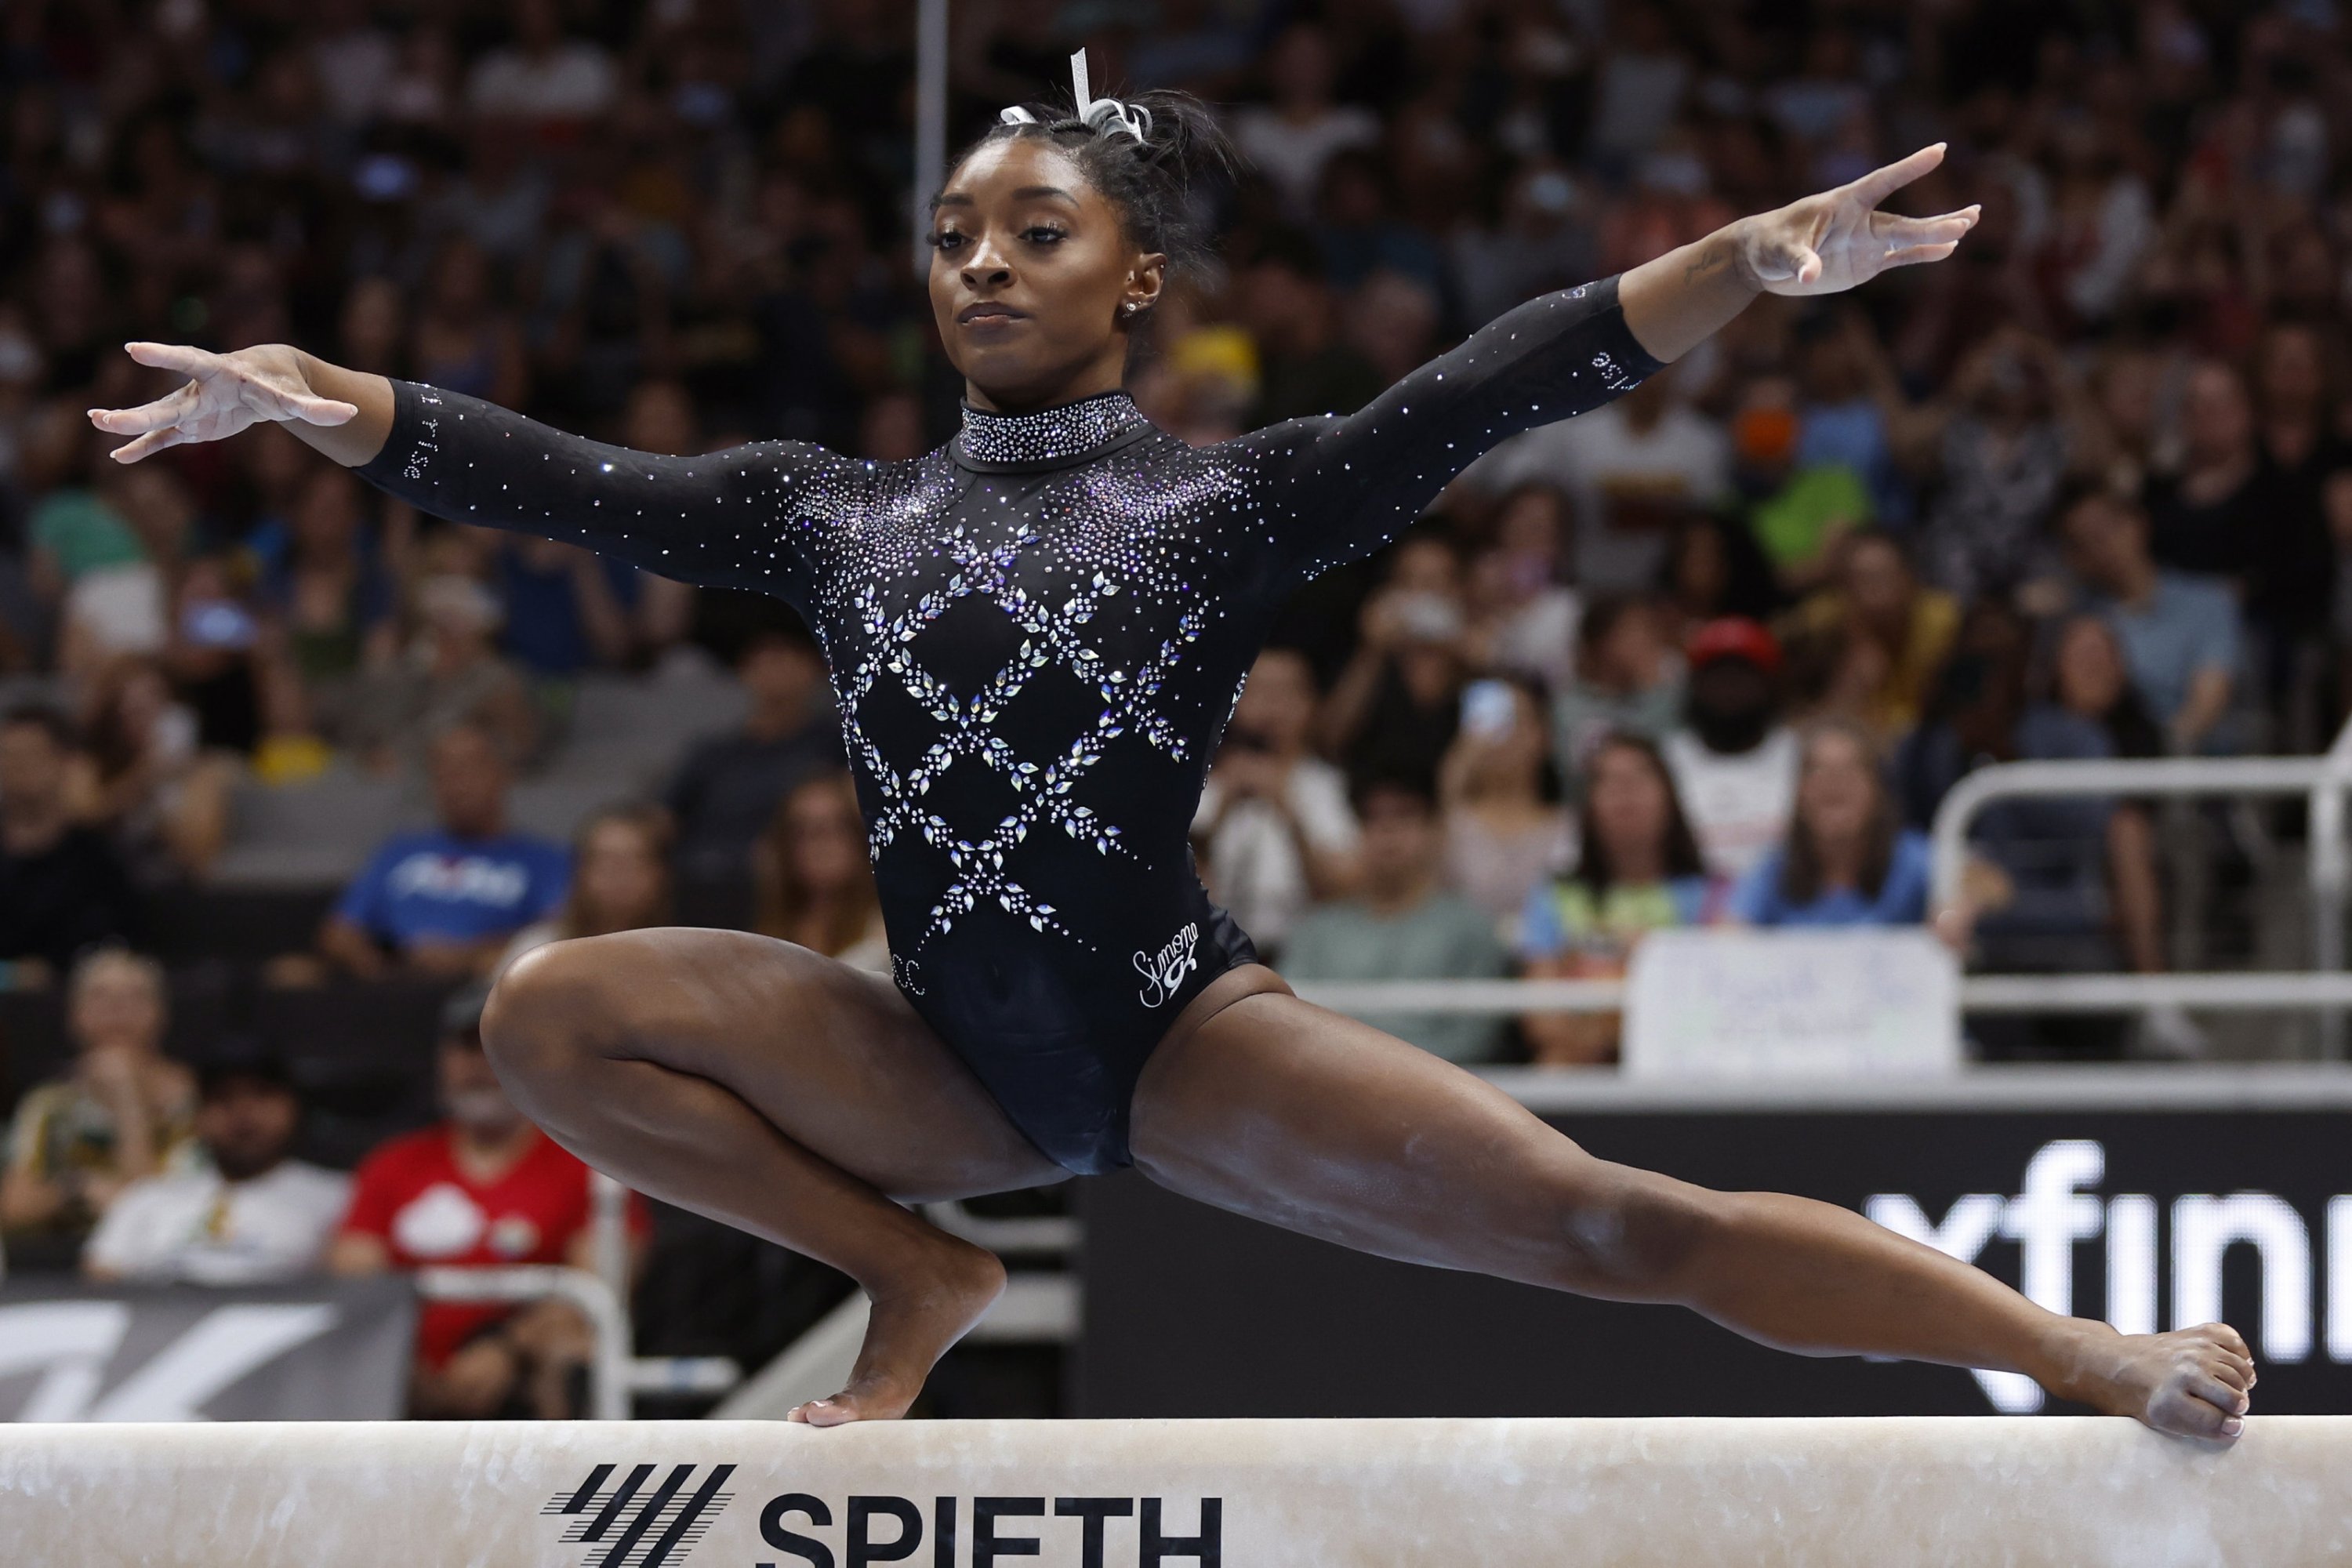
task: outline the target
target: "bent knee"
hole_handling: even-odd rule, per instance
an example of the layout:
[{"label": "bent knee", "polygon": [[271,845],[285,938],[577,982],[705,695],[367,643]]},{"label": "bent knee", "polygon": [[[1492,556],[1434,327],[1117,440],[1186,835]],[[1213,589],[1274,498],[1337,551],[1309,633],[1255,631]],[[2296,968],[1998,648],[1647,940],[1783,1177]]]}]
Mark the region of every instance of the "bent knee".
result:
[{"label": "bent knee", "polygon": [[502,1075],[556,1065],[580,1049],[616,1021],[612,965],[581,941],[551,942],[520,956],[499,975],[485,1004],[480,1029],[484,1049]]}]

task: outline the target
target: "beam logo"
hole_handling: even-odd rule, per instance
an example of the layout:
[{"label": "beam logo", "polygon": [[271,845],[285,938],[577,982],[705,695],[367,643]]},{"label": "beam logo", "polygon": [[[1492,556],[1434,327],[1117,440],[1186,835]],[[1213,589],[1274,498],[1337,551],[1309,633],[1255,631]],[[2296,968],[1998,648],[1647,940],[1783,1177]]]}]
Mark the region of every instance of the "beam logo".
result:
[{"label": "beam logo", "polygon": [[674,1465],[656,1481],[657,1464],[636,1464],[621,1475],[621,1465],[597,1464],[576,1488],[550,1499],[540,1512],[569,1521],[560,1538],[565,1543],[591,1546],[581,1568],[660,1568],[683,1562],[733,1497],[723,1489],[737,1468],[730,1463],[713,1466],[698,1480],[698,1465]]},{"label": "beam logo", "polygon": [[[2318,1247],[2306,1218],[2279,1194],[2252,1191],[2178,1194],[2167,1204],[2149,1193],[2098,1194],[2106,1171],[2105,1149],[2094,1140],[2064,1139],[2046,1142],[2029,1158],[2018,1193],[1961,1194],[1937,1222],[1909,1194],[1884,1193],[1868,1196],[1863,1212],[1878,1224],[1970,1264],[1997,1238],[2019,1245],[2019,1289],[2034,1302],[2063,1316],[2075,1314],[2077,1247],[2105,1243],[2105,1321],[2123,1332],[2146,1333],[2158,1330],[2160,1279],[2168,1275],[2171,1326],[2179,1329],[2221,1318],[2224,1254],[2245,1247],[2260,1264],[2261,1309],[2252,1321],[2242,1325],[2259,1361],[2299,1363],[2314,1354]],[[2352,1194],[2328,1198],[2325,1214],[2326,1354],[2338,1364],[2352,1363]],[[1979,1370],[1973,1374],[1996,1411],[2024,1415],[2042,1408],[2042,1390],[2020,1373]]]}]

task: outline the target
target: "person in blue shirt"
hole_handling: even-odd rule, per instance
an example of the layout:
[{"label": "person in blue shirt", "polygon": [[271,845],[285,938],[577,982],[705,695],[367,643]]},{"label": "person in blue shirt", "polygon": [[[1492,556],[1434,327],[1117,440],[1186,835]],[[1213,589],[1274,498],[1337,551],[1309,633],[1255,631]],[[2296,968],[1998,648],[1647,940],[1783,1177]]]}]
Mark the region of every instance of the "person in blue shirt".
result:
[{"label": "person in blue shirt", "polygon": [[2076,491],[2061,513],[2068,567],[2087,592],[2087,605],[2106,619],[2122,648],[2133,686],[2163,731],[2167,749],[2177,755],[2234,750],[2231,711],[2243,665],[2242,616],[2226,582],[2159,568],[2151,552],[2148,519],[2137,505],[2103,487],[2088,483]]},{"label": "person in blue shirt", "polygon": [[476,725],[459,724],[444,731],[431,744],[429,773],[439,825],[432,829],[397,833],[383,844],[347,889],[320,931],[319,950],[331,965],[357,978],[377,978],[403,973],[445,977],[488,973],[517,931],[551,914],[562,904],[569,881],[569,858],[562,847],[507,827],[508,764],[488,731]]},{"label": "person in blue shirt", "polygon": [[1752,926],[1824,928],[1920,924],[1927,918],[1931,856],[1927,837],[1903,827],[1867,735],[1844,722],[1825,722],[1810,731],[1803,744],[1795,810],[1787,837],[1737,883],[1727,910],[1734,921]]}]

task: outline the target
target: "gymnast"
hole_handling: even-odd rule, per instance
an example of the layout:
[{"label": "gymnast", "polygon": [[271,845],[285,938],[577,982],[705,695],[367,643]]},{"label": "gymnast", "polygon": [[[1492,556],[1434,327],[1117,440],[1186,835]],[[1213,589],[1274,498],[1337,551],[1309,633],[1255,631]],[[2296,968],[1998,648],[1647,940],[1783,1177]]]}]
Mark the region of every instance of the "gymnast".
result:
[{"label": "gymnast", "polygon": [[873,1302],[868,1331],[847,1386],[792,1414],[818,1426],[903,1415],[939,1357],[984,1313],[1005,1282],[999,1260],[900,1205],[1012,1190],[1128,1166],[1189,1197],[1382,1256],[1614,1300],[1681,1304],[1758,1341],[1806,1354],[1863,1353],[2025,1373],[2055,1394],[2178,1435],[2236,1436],[2256,1374],[2244,1341],[2220,1323],[2143,1336],[2047,1311],[1988,1275],[1832,1205],[1769,1193],[1719,1193],[1592,1157],[1484,1079],[1295,995],[1197,881],[1186,837],[1208,763],[1271,619],[1300,584],[1389,542],[1473,458],[1510,434],[1593,409],[1693,349],[1759,293],[1826,294],[1953,252],[1979,209],[1911,219],[1874,209],[1942,160],[1939,145],[1603,279],[1518,306],[1351,416],[1296,420],[1198,450],[1152,426],[1122,389],[1133,342],[1185,250],[1188,182],[1229,156],[1203,105],[1179,93],[1093,99],[1078,58],[1070,105],[1011,110],[956,163],[933,205],[928,290],[945,353],[967,382],[961,435],[919,460],[877,464],[782,440],[692,457],[653,456],[575,437],[460,393],[342,369],[283,343],[228,352],[133,342],[132,358],[191,379],[152,404],[90,413],[124,462],[273,419],[381,489],[438,518],[573,542],[670,578],[778,595],[805,618],[827,657],[894,954],[887,979],[782,942],[719,930],[648,930],[552,943],[507,971],[486,1015],[485,1045],[517,1103],[563,1146],[636,1189],[810,1255],[854,1277]]}]

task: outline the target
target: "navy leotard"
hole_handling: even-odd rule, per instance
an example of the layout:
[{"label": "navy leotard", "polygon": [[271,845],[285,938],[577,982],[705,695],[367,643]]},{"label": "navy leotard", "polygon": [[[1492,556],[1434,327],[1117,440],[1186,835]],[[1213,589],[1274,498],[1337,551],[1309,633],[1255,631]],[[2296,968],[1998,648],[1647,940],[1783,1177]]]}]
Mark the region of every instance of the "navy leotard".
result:
[{"label": "navy leotard", "polygon": [[670,578],[776,594],[800,611],[825,652],[863,812],[898,987],[1042,1152],[1076,1173],[1127,1164],[1129,1102],[1144,1061],[1173,1016],[1213,976],[1255,956],[1247,938],[1200,887],[1187,837],[1207,765],[1272,617],[1300,584],[1394,537],[1462,467],[1507,435],[1596,407],[1658,368],[1627,331],[1610,279],[1535,300],[1498,319],[1351,416],[1299,419],[1199,449],[1157,430],[1121,393],[1014,417],[968,411],[959,437],[913,462],[860,462],[800,442],[765,441],[699,457],[655,457],[570,436],[465,395],[396,381],[394,428],[362,477],[435,516],[575,542]]}]

